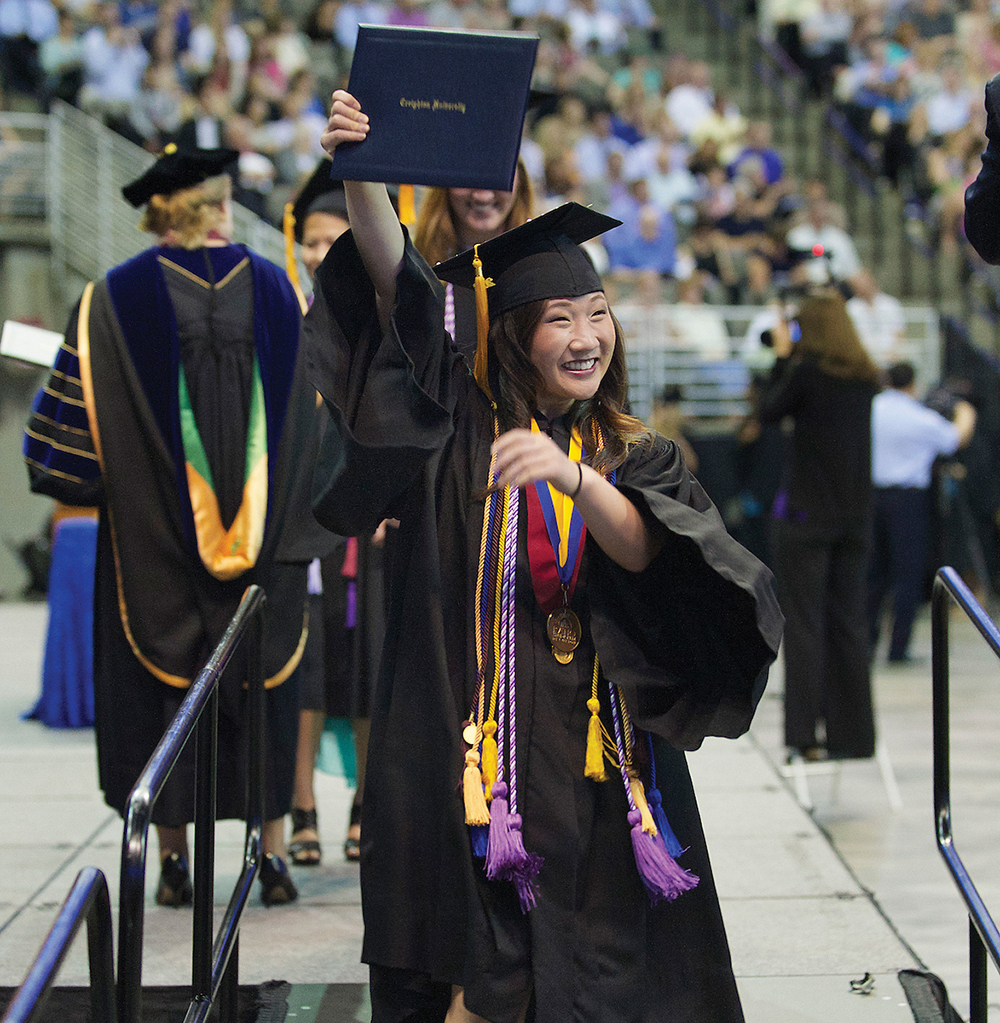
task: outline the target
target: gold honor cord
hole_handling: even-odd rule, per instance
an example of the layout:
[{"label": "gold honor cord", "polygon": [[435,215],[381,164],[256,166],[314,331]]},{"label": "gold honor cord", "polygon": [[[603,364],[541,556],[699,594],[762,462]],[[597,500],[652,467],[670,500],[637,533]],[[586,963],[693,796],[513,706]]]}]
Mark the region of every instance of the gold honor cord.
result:
[{"label": "gold honor cord", "polygon": [[228,581],[254,567],[263,542],[268,492],[266,422],[262,384],[256,358],[254,362],[245,462],[244,484],[241,504],[229,529],[223,528],[211,472],[196,424],[183,369],[179,370],[178,392],[179,396],[182,440],[186,462],[186,471],[199,554],[205,567],[217,580]]}]

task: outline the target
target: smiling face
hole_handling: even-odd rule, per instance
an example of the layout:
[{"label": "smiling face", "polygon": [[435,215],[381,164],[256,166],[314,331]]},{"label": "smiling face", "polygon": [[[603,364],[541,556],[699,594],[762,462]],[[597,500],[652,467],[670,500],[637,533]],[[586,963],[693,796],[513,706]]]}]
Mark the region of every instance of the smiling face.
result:
[{"label": "smiling face", "polygon": [[311,280],[315,278],[316,271],[332,245],[349,227],[348,221],[330,213],[316,211],[308,214],[303,227],[301,249],[301,257]]},{"label": "smiling face", "polygon": [[515,191],[510,192],[488,189],[448,188],[448,199],[460,248],[468,248],[492,239],[503,231],[514,204],[517,183],[515,179]]},{"label": "smiling face", "polygon": [[571,299],[549,299],[532,337],[528,358],[541,377],[541,385],[534,399],[538,410],[548,417],[566,412],[574,401],[589,399],[595,395],[611,361],[615,346],[615,327],[605,295],[599,291]]}]

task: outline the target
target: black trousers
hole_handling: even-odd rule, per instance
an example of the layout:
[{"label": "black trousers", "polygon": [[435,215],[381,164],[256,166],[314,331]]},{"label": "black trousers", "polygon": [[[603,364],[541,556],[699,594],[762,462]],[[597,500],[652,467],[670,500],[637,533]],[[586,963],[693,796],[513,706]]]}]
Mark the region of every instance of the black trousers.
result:
[{"label": "black trousers", "polygon": [[900,660],[907,656],[915,617],[922,600],[931,524],[930,494],[927,489],[900,487],[877,488],[873,492],[874,517],[872,555],[869,576],[868,608],[871,646],[874,651],[880,632],[880,622],[887,596],[892,595],[892,626],[888,660]]},{"label": "black trousers", "polygon": [[[774,530],[774,565],[780,603],[786,619],[783,644],[785,669],[785,742],[788,747],[800,749],[825,745],[831,759],[866,758],[874,754],[875,734],[870,678],[868,625],[866,621],[868,560],[870,525],[866,518],[832,526],[777,520]],[[820,741],[817,725],[825,723],[825,741]]]}]

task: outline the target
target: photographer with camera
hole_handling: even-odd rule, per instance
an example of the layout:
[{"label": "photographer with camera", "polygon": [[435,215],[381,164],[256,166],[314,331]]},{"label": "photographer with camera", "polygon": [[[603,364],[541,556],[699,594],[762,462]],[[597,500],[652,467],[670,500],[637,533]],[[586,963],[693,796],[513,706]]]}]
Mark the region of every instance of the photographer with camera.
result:
[{"label": "photographer with camera", "polygon": [[865,597],[870,527],[870,417],[872,400],[878,389],[879,370],[862,346],[840,293],[831,287],[811,291],[802,300],[794,319],[800,336],[796,342],[787,312],[770,332],[776,363],[761,389],[759,413],[762,423],[790,420],[793,430],[773,511],[773,558],[779,598],[786,620],[783,648],[785,665],[785,742],[791,753],[808,760],[866,758],[874,754],[875,739],[869,668],[869,644]]},{"label": "photographer with camera", "polygon": [[872,412],[873,545],[869,579],[869,614],[872,656],[878,642],[883,605],[891,592],[893,599],[893,622],[888,655],[889,664],[905,664],[911,661],[909,647],[914,619],[922,598],[932,521],[931,470],[936,457],[952,455],[971,440],[976,424],[976,410],[966,400],[953,400],[948,417],[916,400],[915,370],[911,362],[898,362],[888,369],[888,387],[873,400]]}]

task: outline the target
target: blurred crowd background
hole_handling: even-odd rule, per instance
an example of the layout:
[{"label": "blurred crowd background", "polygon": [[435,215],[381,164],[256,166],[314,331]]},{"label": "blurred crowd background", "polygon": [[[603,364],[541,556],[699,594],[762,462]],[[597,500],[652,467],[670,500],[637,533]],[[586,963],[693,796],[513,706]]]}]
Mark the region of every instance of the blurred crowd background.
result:
[{"label": "blurred crowd background", "polygon": [[[795,180],[772,141],[769,123],[747,118],[704,63],[674,49],[649,0],[321,0],[317,2],[164,1],[0,0],[0,66],[4,107],[45,110],[55,98],[77,106],[153,153],[172,141],[205,146],[228,145],[240,151],[239,200],[277,226],[284,206],[322,155],[319,140],[331,91],[347,81],[359,23],[534,32],[541,37],[522,154],[544,208],[574,198],[620,217],[626,226],[608,239],[606,271],[645,302],[766,304],[789,278],[830,276],[852,294],[880,293],[844,228],[843,211],[828,200],[821,182]],[[884,175],[931,217],[923,217],[943,247],[961,243],[962,192],[977,170],[983,139],[982,83],[1000,69],[1000,23],[988,0],[971,0],[969,9],[955,9],[938,0],[749,0],[744,12],[805,71],[812,94],[838,106],[877,156]]]}]

